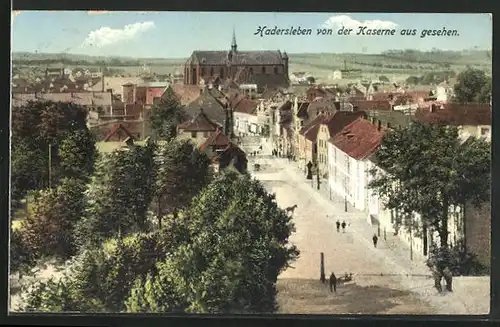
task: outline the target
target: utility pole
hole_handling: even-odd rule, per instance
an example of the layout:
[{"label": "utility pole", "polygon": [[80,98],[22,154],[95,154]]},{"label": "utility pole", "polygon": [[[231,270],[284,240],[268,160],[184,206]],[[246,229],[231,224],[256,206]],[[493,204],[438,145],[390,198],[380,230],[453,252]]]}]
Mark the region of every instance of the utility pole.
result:
[{"label": "utility pole", "polygon": [[317,190],[320,190],[320,177],[319,168],[319,164],[317,164],[317,170],[316,168],[317,175],[316,173],[317,177]]},{"label": "utility pole", "polygon": [[410,260],[413,260],[413,237],[412,233],[413,225],[412,227],[413,220],[413,216],[414,215],[410,214],[410,246]]},{"label": "utility pole", "polygon": [[52,145],[53,144],[49,143],[48,150],[48,187],[51,188],[52,168],[51,170],[52,157],[51,159],[52,153]]}]

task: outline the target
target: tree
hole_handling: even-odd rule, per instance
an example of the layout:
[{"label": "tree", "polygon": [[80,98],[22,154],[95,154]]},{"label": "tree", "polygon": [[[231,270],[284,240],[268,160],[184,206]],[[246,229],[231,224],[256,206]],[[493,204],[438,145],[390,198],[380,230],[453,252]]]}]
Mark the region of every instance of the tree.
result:
[{"label": "tree", "polygon": [[156,159],[157,171],[155,193],[156,210],[159,226],[161,229],[161,220],[164,215],[176,212],[190,204],[191,200],[199,193],[201,189],[209,183],[211,175],[210,162],[206,154],[202,153],[188,140],[173,140],[168,143],[159,147]]},{"label": "tree", "polygon": [[150,225],[147,219],[147,212],[154,193],[154,163],[153,155],[155,150],[153,142],[145,146],[134,146],[128,150],[118,150],[103,157],[98,161],[94,175],[88,189],[87,196],[88,206],[85,217],[77,224],[75,231],[79,246],[92,245],[99,245],[105,239],[113,236],[120,232],[126,235],[132,232],[149,230]]},{"label": "tree", "polygon": [[156,276],[156,262],[164,260],[172,247],[167,234],[162,231],[157,231],[152,233],[137,233],[123,238],[119,236],[106,240],[101,248],[88,249],[83,251],[68,262],[67,269],[60,280],[53,279],[45,283],[37,283],[26,292],[25,300],[27,304],[25,309],[32,311],[57,311],[100,312],[122,312],[125,308],[125,302],[136,280],[150,276]]},{"label": "tree", "polygon": [[29,190],[40,189],[45,185],[46,178],[48,171],[48,155],[46,155],[39,149],[35,148],[25,141],[19,141],[12,144],[11,161],[11,194],[12,208],[16,208],[21,200],[24,198]]},{"label": "tree", "polygon": [[96,160],[98,153],[92,133],[87,128],[69,132],[61,142],[59,149],[61,176],[78,179],[85,183],[89,180],[94,168],[94,164]]},{"label": "tree", "polygon": [[158,263],[158,275],[137,280],[126,303],[128,312],[177,312],[216,313],[237,313],[274,312],[276,308],[275,300],[276,292],[275,283],[280,272],[287,267],[299,254],[297,249],[289,244],[288,238],[294,230],[290,217],[277,206],[273,195],[268,194],[259,182],[251,179],[249,175],[241,175],[231,171],[222,173],[198,195],[189,208],[179,214],[178,224],[184,225],[184,243],[176,247],[174,252],[163,261]]},{"label": "tree", "polygon": [[87,111],[84,107],[70,103],[57,103],[49,101],[31,101],[20,107],[12,108],[12,142],[13,146],[12,159],[12,175],[15,177],[13,181],[13,199],[17,200],[24,195],[27,190],[37,190],[48,186],[49,158],[50,153],[50,160],[51,184],[55,186],[60,178],[64,177],[59,170],[60,158],[58,152],[59,145],[66,136],[74,132],[87,130],[86,121]]},{"label": "tree", "polygon": [[381,75],[380,77],[379,75],[379,80],[383,82],[388,82],[386,83],[390,82],[389,78],[387,76],[383,75]]},{"label": "tree", "polygon": [[174,92],[170,86],[161,98],[160,102],[154,105],[151,110],[150,119],[152,131],[160,139],[170,140],[175,137],[177,125],[185,121],[188,117],[178,97]]},{"label": "tree", "polygon": [[489,98],[491,93],[491,80],[487,77],[485,72],[478,69],[469,68],[461,73],[457,76],[457,82],[454,87],[455,96],[455,100],[460,103],[483,102],[489,102]]},{"label": "tree", "polygon": [[33,210],[33,214],[28,216],[22,221],[21,226],[22,244],[30,251],[32,256],[38,259],[45,257],[55,257],[59,259],[64,260],[75,254],[76,250],[73,234],[73,229],[77,221],[82,218],[85,208],[84,195],[85,185],[80,183],[78,180],[64,179],[60,185],[56,188],[40,191],[38,196],[36,196]]},{"label": "tree", "polygon": [[421,215],[424,228],[430,228],[438,233],[440,238],[440,244],[445,247],[448,243],[448,221],[450,206],[463,206],[470,201],[477,205],[489,200],[490,170],[490,145],[483,140],[470,138],[462,144],[458,136],[458,128],[439,124],[432,125],[416,122],[405,128],[395,129],[384,136],[381,146],[376,155],[380,170],[375,169],[370,172],[375,176],[369,186],[384,199],[384,204],[387,209],[395,210],[403,215],[403,224],[410,228],[416,227],[411,223],[413,212]]},{"label": "tree", "polygon": [[406,84],[413,85],[418,85],[420,82],[420,78],[415,76],[411,76],[406,79]]}]

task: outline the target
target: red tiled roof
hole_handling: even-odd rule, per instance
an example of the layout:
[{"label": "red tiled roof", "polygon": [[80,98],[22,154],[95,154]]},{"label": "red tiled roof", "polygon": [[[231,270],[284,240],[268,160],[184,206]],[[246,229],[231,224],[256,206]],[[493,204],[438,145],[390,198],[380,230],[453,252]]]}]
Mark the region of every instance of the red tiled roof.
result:
[{"label": "red tiled roof", "polygon": [[376,110],[387,111],[392,109],[391,103],[387,100],[366,100],[362,101],[350,101],[353,106],[358,108],[358,110]]},{"label": "red tiled roof", "polygon": [[201,144],[199,148],[201,152],[204,152],[207,148],[211,146],[215,146],[219,148],[224,148],[230,145],[231,143],[230,139],[224,134],[223,134],[221,130],[218,130],[208,138],[206,139],[204,143]]},{"label": "red tiled roof", "polygon": [[432,124],[443,124],[459,126],[466,126],[491,125],[492,117],[492,110],[491,105],[478,103],[470,104],[449,103],[443,105],[444,108],[437,107],[435,112],[431,112],[431,108],[419,108],[415,114],[415,119],[420,122]]},{"label": "red tiled roof", "polygon": [[103,141],[105,142],[109,140],[112,136],[118,132],[118,130],[122,130],[128,137],[133,138],[134,138],[132,134],[126,127],[121,124],[117,124],[113,126],[113,127],[110,131],[105,137]]},{"label": "red tiled roof", "polygon": [[381,143],[384,132],[384,130],[379,131],[377,127],[370,122],[360,117],[353,122],[343,128],[339,133],[328,141],[340,150],[356,160],[362,160],[372,155],[377,150]]},{"label": "red tiled roof", "polygon": [[158,98],[162,96],[165,91],[165,87],[148,87],[146,97],[146,104],[150,105],[154,104],[153,103],[154,98]]},{"label": "red tiled roof", "polygon": [[192,102],[197,99],[200,95],[200,87],[196,85],[173,84],[172,84],[171,88],[174,92],[179,97],[181,104],[186,105]]},{"label": "red tiled roof", "polygon": [[323,124],[327,125],[329,132],[331,138],[338,133],[346,126],[365,114],[362,112],[354,112],[342,111],[338,111],[325,118]]},{"label": "red tiled roof", "polygon": [[259,103],[260,102],[248,99],[245,95],[239,95],[237,94],[232,96],[229,100],[229,102],[231,106],[235,112],[250,114],[253,114],[256,110]]},{"label": "red tiled roof", "polygon": [[203,111],[203,109],[200,109],[200,111],[198,115],[191,120],[178,125],[178,129],[179,127],[185,131],[216,131],[220,126],[216,123],[211,120]]}]

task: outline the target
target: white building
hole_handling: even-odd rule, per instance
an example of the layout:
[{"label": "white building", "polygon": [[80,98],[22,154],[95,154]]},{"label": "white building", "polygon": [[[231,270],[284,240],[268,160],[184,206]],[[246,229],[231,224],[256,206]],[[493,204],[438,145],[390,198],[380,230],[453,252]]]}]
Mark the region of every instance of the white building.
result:
[{"label": "white building", "polygon": [[376,151],[380,144],[383,134],[384,133],[369,121],[361,117],[342,129],[342,131],[329,140],[328,148],[329,166],[328,182],[331,190],[347,200],[354,207],[363,211],[367,211],[369,206],[368,189],[369,170],[368,158]]},{"label": "white building", "polygon": [[443,103],[446,103],[450,101],[453,97],[454,93],[452,88],[446,84],[443,84],[436,87],[436,93],[435,91],[436,101]]},{"label": "white building", "polygon": [[335,70],[331,76],[331,79],[335,80],[339,80],[342,79],[342,72],[339,70]]},{"label": "white building", "polygon": [[294,84],[297,84],[304,83],[308,82],[308,78],[312,76],[309,73],[305,72],[294,72],[289,75],[289,77],[290,81]]},{"label": "white building", "polygon": [[263,125],[261,124],[257,113],[257,109],[259,105],[258,101],[248,99],[246,96],[240,96],[232,101],[231,105],[234,113],[234,127],[236,134],[241,135],[261,135],[263,129]]}]

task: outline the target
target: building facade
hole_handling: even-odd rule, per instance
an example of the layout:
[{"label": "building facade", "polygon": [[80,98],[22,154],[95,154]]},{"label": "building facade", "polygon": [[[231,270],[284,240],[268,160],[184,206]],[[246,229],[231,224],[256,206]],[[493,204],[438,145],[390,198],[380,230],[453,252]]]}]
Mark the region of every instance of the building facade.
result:
[{"label": "building facade", "polygon": [[184,71],[184,84],[195,85],[202,83],[207,83],[218,79],[222,81],[230,79],[239,84],[256,84],[260,87],[271,86],[288,86],[289,82],[288,77],[288,56],[286,52],[276,51],[239,51],[237,45],[235,35],[233,31],[233,37],[230,51],[194,51],[185,64]]}]

